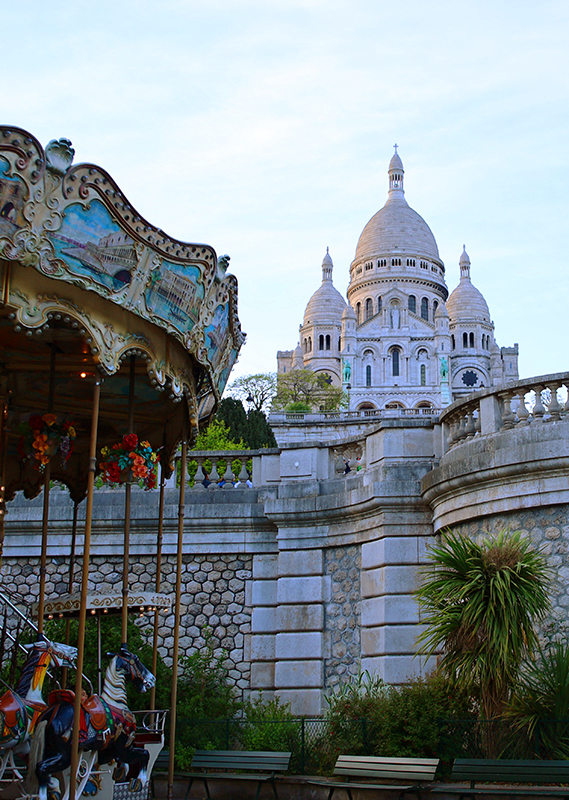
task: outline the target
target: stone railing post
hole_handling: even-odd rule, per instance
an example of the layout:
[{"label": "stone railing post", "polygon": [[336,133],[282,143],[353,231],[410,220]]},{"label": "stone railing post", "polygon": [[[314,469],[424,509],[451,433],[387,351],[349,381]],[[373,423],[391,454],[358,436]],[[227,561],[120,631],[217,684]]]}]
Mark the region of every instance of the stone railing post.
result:
[{"label": "stone railing post", "polygon": [[481,398],[479,406],[480,429],[481,435],[486,435],[496,433],[502,428],[502,416],[499,398],[493,394]]},{"label": "stone railing post", "polygon": [[547,384],[547,388],[551,391],[551,397],[550,401],[548,405],[548,412],[550,416],[551,421],[556,421],[560,419],[562,411],[561,405],[559,404],[557,392],[562,384],[556,383]]}]

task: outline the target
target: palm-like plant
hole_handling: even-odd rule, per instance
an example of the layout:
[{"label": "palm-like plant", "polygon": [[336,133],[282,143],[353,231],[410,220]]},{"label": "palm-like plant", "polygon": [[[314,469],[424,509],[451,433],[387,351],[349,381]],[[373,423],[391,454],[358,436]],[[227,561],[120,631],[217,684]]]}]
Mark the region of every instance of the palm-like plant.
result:
[{"label": "palm-like plant", "polygon": [[[555,759],[569,759],[569,643],[565,641],[555,641],[543,646],[538,646],[535,659],[531,659],[524,663],[520,671],[519,681],[513,692],[504,715],[513,721],[516,729],[525,731],[529,741],[537,741],[547,757]],[[542,753],[537,753],[535,757],[544,757]]]},{"label": "palm-like plant", "polygon": [[519,532],[503,531],[481,544],[457,533],[446,531],[442,542],[430,548],[430,565],[423,570],[423,582],[417,594],[427,628],[419,637],[420,653],[430,655],[443,651],[439,661],[440,669],[463,687],[479,686],[482,715],[487,719],[499,716],[514,684],[523,658],[537,641],[533,624],[544,616],[549,607],[548,589],[550,578],[544,555],[533,547],[528,537]]}]

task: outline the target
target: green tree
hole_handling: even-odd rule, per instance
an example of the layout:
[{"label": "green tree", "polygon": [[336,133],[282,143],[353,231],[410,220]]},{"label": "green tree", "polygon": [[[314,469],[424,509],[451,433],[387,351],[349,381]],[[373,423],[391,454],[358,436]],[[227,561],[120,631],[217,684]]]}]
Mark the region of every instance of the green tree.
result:
[{"label": "green tree", "polygon": [[247,415],[248,430],[247,428],[246,442],[251,449],[256,449],[277,447],[277,443],[273,432],[264,413],[253,408]]},{"label": "green tree", "polygon": [[277,393],[273,401],[273,408],[291,411],[312,410],[333,411],[345,406],[346,400],[342,387],[334,386],[329,376],[324,373],[316,373],[307,369],[296,369],[286,373],[278,375],[277,388]]},{"label": "green tree", "polygon": [[230,397],[222,400],[215,416],[216,420],[224,422],[229,430],[230,437],[235,441],[243,440],[246,449],[258,449],[266,447],[277,447],[276,440],[263,411],[252,409],[246,413],[241,400]]},{"label": "green tree", "polygon": [[219,420],[214,418],[208,427],[199,432],[194,445],[193,450],[242,450],[247,449],[245,444],[242,439],[236,440],[231,434],[229,427],[223,420]]},{"label": "green tree", "polygon": [[548,595],[550,576],[544,555],[533,547],[529,538],[520,532],[503,531],[481,544],[458,533],[447,531],[441,543],[430,548],[430,564],[423,572],[423,583],[416,594],[423,614],[422,621],[428,626],[419,638],[420,652],[430,656],[442,649],[438,667],[461,687],[479,687],[481,710],[486,720],[500,715],[516,681],[521,663],[537,642],[534,622],[543,618],[550,605]]},{"label": "green tree", "polygon": [[248,440],[248,434],[249,430],[247,415],[241,401],[232,397],[228,397],[221,400],[217,411],[215,415],[215,420],[224,423],[228,429],[230,438],[234,441],[243,441],[246,447],[250,447]]},{"label": "green tree", "polygon": [[229,394],[245,403],[250,404],[252,409],[257,411],[268,412],[272,400],[277,390],[277,377],[275,373],[257,373],[250,375],[242,376],[233,381],[228,388]]}]

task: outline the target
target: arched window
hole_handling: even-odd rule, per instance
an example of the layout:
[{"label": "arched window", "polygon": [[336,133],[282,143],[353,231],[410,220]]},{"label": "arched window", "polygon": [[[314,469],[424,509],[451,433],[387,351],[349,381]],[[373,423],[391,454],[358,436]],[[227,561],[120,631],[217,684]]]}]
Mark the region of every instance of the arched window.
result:
[{"label": "arched window", "polygon": [[304,353],[307,353],[308,351],[308,341],[306,337],[303,341],[303,349]]},{"label": "arched window", "polygon": [[339,337],[338,340],[338,351],[341,352],[341,337]]},{"label": "arched window", "polygon": [[361,324],[361,304],[359,301],[356,305],[356,310],[357,324]]},{"label": "arched window", "polygon": [[412,313],[416,313],[416,298],[413,294],[408,297],[408,308]]},{"label": "arched window", "polygon": [[380,296],[379,295],[377,305],[377,309],[378,313],[381,313],[382,309],[382,297]]},{"label": "arched window", "polygon": [[310,336],[308,338],[308,352],[312,352],[312,340]]},{"label": "arched window", "polygon": [[366,320],[372,317],[373,315],[373,301],[371,298],[367,298],[365,304],[365,316]]},{"label": "arched window", "polygon": [[467,348],[468,346],[468,336],[466,332],[463,332],[463,348]]},{"label": "arched window", "polygon": [[325,348],[328,352],[330,350],[331,342],[330,336],[328,333],[325,338]]},{"label": "arched window", "polygon": [[433,321],[438,307],[438,301],[434,300],[433,305]]},{"label": "arched window", "polygon": [[323,335],[319,335],[319,348],[317,348],[321,351],[324,350],[324,337]]},{"label": "arched window", "polygon": [[428,299],[424,296],[421,301],[421,318],[428,321],[429,314],[428,313]]},{"label": "arched window", "polygon": [[470,332],[469,337],[469,344],[471,348],[474,348],[474,333],[472,332]]},{"label": "arched window", "polygon": [[456,346],[455,342],[455,338],[454,334],[451,334],[451,344],[452,350],[454,350]]},{"label": "arched window", "polygon": [[371,365],[367,365],[366,368],[366,387],[371,387],[372,383],[372,370]]},{"label": "arched window", "polygon": [[421,363],[420,368],[420,380],[421,386],[425,386],[426,384],[426,365]]},{"label": "arched window", "polygon": [[392,370],[392,375],[397,378],[400,374],[400,350],[397,348],[393,348],[391,352]]}]

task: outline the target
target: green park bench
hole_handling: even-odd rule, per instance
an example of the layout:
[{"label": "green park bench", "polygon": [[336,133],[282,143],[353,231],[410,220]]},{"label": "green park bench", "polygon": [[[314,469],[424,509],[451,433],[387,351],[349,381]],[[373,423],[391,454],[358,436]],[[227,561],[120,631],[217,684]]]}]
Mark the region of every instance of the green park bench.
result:
[{"label": "green park bench", "polygon": [[[339,755],[334,770],[334,776],[348,777],[346,781],[315,779],[308,781],[312,785],[324,786],[329,788],[328,800],[330,800],[336,790],[343,789],[347,792],[349,799],[352,800],[352,790],[397,790],[401,799],[407,793],[415,794],[419,800],[422,792],[431,788],[424,783],[433,781],[439,764],[439,759],[419,758],[401,758]],[[386,780],[396,781],[399,783],[377,783]]]},{"label": "green park bench", "polygon": [[[240,780],[257,781],[255,800],[259,797],[262,785],[266,783],[270,783],[274,796],[278,799],[275,781],[278,773],[283,773],[288,769],[291,756],[291,752],[251,751],[219,751],[197,750],[194,755],[190,766],[191,772],[175,772],[177,779],[188,779],[188,784],[185,796],[186,800],[195,780],[203,782],[207,797],[210,798],[208,779],[223,780]],[[168,772],[169,751],[161,751],[155,763],[153,772]],[[196,773],[192,770],[201,770]]]},{"label": "green park bench", "polygon": [[[479,795],[506,795],[513,798],[520,795],[531,796],[551,796],[569,798],[569,786],[551,785],[569,783],[569,761],[525,760],[455,759],[450,780],[457,783],[469,782],[469,787],[458,787],[451,784],[441,784],[434,788],[433,792],[451,793],[459,796],[459,800],[463,798],[475,798]],[[497,783],[516,784],[504,786],[487,785]],[[534,785],[519,786],[523,783]],[[486,785],[478,786],[479,782]]]}]

